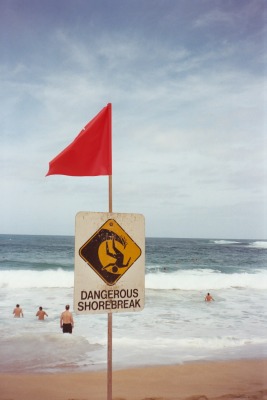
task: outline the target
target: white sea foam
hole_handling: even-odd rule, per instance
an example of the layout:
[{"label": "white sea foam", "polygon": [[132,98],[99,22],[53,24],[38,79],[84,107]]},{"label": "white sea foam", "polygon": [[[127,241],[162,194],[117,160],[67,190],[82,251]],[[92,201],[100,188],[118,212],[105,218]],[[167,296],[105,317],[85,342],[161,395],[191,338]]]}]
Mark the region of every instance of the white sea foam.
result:
[{"label": "white sea foam", "polygon": [[6,270],[0,271],[0,287],[15,288],[51,288],[55,287],[62,288],[66,288],[73,287],[73,283],[74,277],[73,271],[66,271],[62,269],[55,270],[45,270],[41,271],[27,270]]},{"label": "white sea foam", "polygon": [[256,242],[251,242],[249,245],[249,247],[256,248],[267,249],[267,241],[254,241]]},{"label": "white sea foam", "polygon": [[233,287],[244,288],[263,289],[267,289],[267,271],[265,270],[255,272],[250,274],[246,272],[240,273],[227,274],[208,269],[201,269],[197,270],[181,270],[171,273],[157,272],[159,273],[150,273],[146,275],[146,288],[152,289],[173,290],[206,290],[206,288],[213,289],[224,289]]},{"label": "white sea foam", "polygon": [[[266,241],[210,240],[196,240],[153,239],[148,240],[145,284],[146,288],[145,307],[142,312],[116,313],[113,317],[113,364],[116,369],[132,366],[179,363],[196,360],[265,357],[267,346],[266,332],[267,326],[267,294]],[[72,253],[71,246],[66,254],[65,239],[57,239],[59,246],[46,256],[47,249],[51,249],[54,238],[42,238],[41,247],[29,246],[25,249],[25,245],[39,243],[33,238],[18,237],[17,241],[22,244],[19,248],[2,246],[3,256],[0,271],[0,315],[1,329],[0,352],[0,371],[45,372],[106,369],[107,356],[107,314],[94,315],[74,315],[75,326],[72,335],[63,335],[59,326],[60,314],[68,303],[72,309],[74,274],[71,261],[61,268],[58,260],[68,260],[68,255]],[[13,318],[12,312],[17,302],[23,307],[24,317],[19,319]],[[45,321],[38,321],[36,315],[39,306],[43,306],[48,315]],[[216,301],[208,303],[204,301],[205,295],[209,290]],[[14,348],[20,349],[19,353],[14,352]]]},{"label": "white sea foam", "polygon": [[250,344],[267,344],[267,338],[241,338],[233,336],[219,336],[211,338],[197,338],[193,337],[177,338],[170,338],[154,337],[151,344],[151,338],[135,339],[130,340],[126,337],[117,339],[113,339],[114,345],[119,346],[123,348],[129,347],[131,345],[136,347],[145,349],[149,347],[155,350],[157,349],[170,348],[189,348],[212,350],[217,350],[229,348],[233,348]]},{"label": "white sea foam", "polygon": [[[115,368],[170,363],[178,363],[192,360],[252,357],[260,357],[265,354],[267,345],[266,332],[267,314],[265,305],[267,300],[267,291],[245,288],[241,290],[232,288],[211,290],[215,301],[208,304],[204,300],[207,288],[204,290],[146,290],[146,304],[143,312],[115,314],[113,318],[113,360]],[[74,315],[75,325],[72,335],[62,335],[59,326],[59,316],[68,302],[72,307],[73,288],[49,288],[3,288],[0,292],[1,309],[0,372],[12,372],[22,368],[24,372],[46,372],[76,370],[94,370],[106,368],[107,322],[107,315]],[[12,311],[17,301],[22,305],[25,318],[17,319],[12,317]],[[37,321],[35,314],[41,304],[49,315],[44,321]],[[173,274],[159,274],[159,282],[165,280],[164,275],[169,275],[174,279]],[[221,275],[211,270],[207,274]],[[18,355],[14,348],[22,349]]]},{"label": "white sea foam", "polygon": [[213,240],[212,242],[216,244],[220,244],[224,245],[231,244],[236,244],[240,243],[240,242],[232,240]]},{"label": "white sea foam", "polygon": [[[206,288],[213,289],[222,289],[234,287],[260,289],[267,289],[267,270],[254,270],[253,273],[244,272],[228,274],[222,273],[218,271],[210,269],[195,269],[193,270],[180,270],[170,273],[160,272],[156,272],[146,274],[145,285],[147,289],[172,290],[206,290]],[[74,283],[74,271],[56,270],[35,271],[31,270],[8,270],[0,271],[0,287],[13,289],[20,288],[72,288]]]},{"label": "white sea foam", "polygon": [[[248,242],[248,247],[255,248],[267,249],[267,241],[253,241],[249,243]],[[220,245],[238,244],[239,244],[243,243],[241,241],[231,240],[226,240],[220,239],[222,240],[211,240],[212,243]]]}]

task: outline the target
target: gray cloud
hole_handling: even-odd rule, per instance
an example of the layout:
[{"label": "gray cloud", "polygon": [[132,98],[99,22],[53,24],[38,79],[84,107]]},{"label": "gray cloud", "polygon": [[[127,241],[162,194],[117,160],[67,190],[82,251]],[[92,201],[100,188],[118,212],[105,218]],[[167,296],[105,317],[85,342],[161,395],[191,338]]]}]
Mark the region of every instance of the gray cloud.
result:
[{"label": "gray cloud", "polygon": [[[105,28],[100,12],[96,17],[102,21],[99,28],[93,17],[81,30],[73,28],[68,21],[68,11],[59,27],[52,21],[47,31],[41,29],[37,41],[33,35],[29,46],[33,51],[29,58],[29,47],[17,56],[11,42],[4,59],[0,62],[1,79],[0,94],[5,100],[0,110],[1,162],[1,187],[5,190],[0,202],[0,211],[3,233],[74,233],[74,216],[78,210],[107,211],[107,177],[75,178],[58,176],[45,178],[49,161],[71,142],[85,124],[109,102],[113,104],[113,180],[114,212],[142,212],[146,216],[147,236],[267,238],[262,215],[265,203],[264,190],[266,183],[266,145],[264,129],[266,102],[263,71],[264,53],[261,42],[256,40],[263,32],[259,10],[255,2],[244,2],[241,20],[234,5],[226,11],[222,1],[219,8],[207,0],[208,12],[191,10],[193,17],[189,18],[179,1],[173,10],[173,2],[169,2],[163,14],[160,2],[153,12],[153,19],[158,18],[157,26],[140,24],[136,26],[129,16],[129,24],[115,26],[116,16],[112,16],[109,28]],[[218,30],[218,26],[231,27],[231,35]],[[74,18],[81,18],[78,10]],[[40,10],[35,10],[41,20]],[[139,12],[136,8],[135,21]]]}]

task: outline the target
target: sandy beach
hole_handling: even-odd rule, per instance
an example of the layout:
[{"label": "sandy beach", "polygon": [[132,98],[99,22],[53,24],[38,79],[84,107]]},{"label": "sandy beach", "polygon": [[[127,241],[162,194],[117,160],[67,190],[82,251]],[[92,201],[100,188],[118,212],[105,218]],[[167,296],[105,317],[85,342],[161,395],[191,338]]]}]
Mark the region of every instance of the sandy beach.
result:
[{"label": "sandy beach", "polygon": [[[219,362],[189,363],[181,365],[161,366],[113,371],[113,400],[173,400],[188,399],[192,400],[219,399],[262,399],[267,400],[267,359],[250,360]],[[102,400],[107,398],[107,376],[105,371],[101,372],[54,374],[25,374],[21,373],[7,374],[0,374],[0,400]]]}]

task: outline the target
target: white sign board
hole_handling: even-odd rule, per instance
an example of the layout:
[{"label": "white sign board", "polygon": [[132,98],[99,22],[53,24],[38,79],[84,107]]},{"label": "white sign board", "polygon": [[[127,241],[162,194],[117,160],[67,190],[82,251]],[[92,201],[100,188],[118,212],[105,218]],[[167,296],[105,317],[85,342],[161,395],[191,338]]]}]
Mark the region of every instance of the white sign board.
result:
[{"label": "white sign board", "polygon": [[76,216],[74,292],[74,309],[77,314],[104,313],[141,311],[144,307],[145,293],[145,227],[143,215],[137,214],[113,213],[79,212]]}]

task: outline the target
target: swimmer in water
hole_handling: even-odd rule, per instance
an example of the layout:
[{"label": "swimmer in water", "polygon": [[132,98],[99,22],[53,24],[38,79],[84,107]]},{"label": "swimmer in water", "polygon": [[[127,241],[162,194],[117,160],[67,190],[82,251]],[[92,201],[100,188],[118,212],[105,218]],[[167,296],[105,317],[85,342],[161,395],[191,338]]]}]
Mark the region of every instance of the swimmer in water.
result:
[{"label": "swimmer in water", "polygon": [[205,301],[210,302],[210,301],[214,301],[213,297],[209,294],[211,293],[207,293],[206,298],[205,296]]}]

